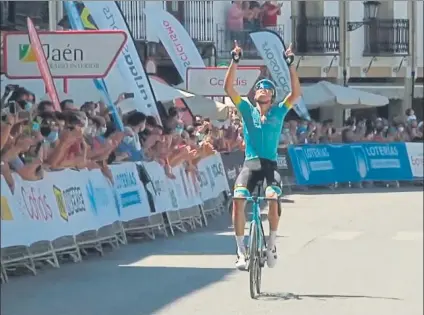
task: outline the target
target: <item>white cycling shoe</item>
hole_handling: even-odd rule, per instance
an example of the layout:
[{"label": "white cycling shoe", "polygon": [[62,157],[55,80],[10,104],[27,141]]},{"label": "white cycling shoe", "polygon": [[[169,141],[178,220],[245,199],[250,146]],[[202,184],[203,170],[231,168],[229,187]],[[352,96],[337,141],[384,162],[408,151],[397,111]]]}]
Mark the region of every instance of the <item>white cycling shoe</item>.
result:
[{"label": "white cycling shoe", "polygon": [[267,266],[270,268],[274,268],[277,262],[277,257],[278,259],[276,247],[275,245],[273,248],[269,249],[266,250],[267,262]]},{"label": "white cycling shoe", "polygon": [[236,264],[236,268],[243,271],[246,270],[247,266],[247,262],[245,254],[238,253],[237,258]]}]

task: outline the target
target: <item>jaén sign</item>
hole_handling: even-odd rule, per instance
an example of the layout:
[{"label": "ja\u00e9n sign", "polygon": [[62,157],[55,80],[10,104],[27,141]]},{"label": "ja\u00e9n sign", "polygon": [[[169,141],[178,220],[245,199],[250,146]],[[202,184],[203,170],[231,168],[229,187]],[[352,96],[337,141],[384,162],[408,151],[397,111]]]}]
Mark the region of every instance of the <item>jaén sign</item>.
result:
[{"label": "ja\u00e9n sign", "polygon": [[[127,34],[123,31],[119,30],[97,30],[93,31],[60,31],[48,32],[42,31],[38,32],[39,37],[42,44],[43,50],[53,78],[73,79],[80,78],[103,78],[107,75],[126,42],[127,38]],[[6,76],[12,79],[35,79],[40,77],[35,58],[35,53],[29,43],[27,34],[22,32],[6,32],[4,40],[4,46],[5,68]]]},{"label": "ja\u00e9n sign", "polygon": [[[226,73],[228,68],[226,67],[207,67],[203,68],[188,68],[186,74],[186,88],[188,91],[198,95],[207,96],[226,96],[223,85]],[[254,85],[262,72],[259,67],[238,67],[235,82],[233,83],[235,88],[240,95],[246,96]]]},{"label": "ja\u00e9n sign", "polygon": [[36,29],[31,19],[28,17],[27,19],[28,35],[30,42],[31,48],[34,53],[38,67],[45,85],[48,94],[54,106],[56,111],[61,111],[60,104],[53,78],[52,78],[49,66],[46,59],[41,42]]}]

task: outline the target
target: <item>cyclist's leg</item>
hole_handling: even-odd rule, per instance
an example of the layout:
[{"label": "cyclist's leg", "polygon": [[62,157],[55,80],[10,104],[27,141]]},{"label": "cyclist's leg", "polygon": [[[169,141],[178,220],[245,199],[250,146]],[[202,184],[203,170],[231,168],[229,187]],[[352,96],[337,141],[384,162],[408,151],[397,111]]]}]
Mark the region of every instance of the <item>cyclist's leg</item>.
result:
[{"label": "cyclist's leg", "polygon": [[[245,224],[246,220],[245,215],[245,206],[246,202],[243,200],[237,200],[233,199],[233,211],[232,216],[234,227],[237,246],[237,253],[238,259],[236,263],[237,268],[244,269],[246,266],[245,258],[246,252],[245,243],[244,245]],[[252,170],[248,163],[245,163],[242,170],[238,176],[235,182],[234,193],[234,197],[249,197],[256,184],[258,175],[258,171]]]},{"label": "cyclist's leg", "polygon": [[266,170],[266,184],[265,195],[267,198],[271,198],[275,200],[268,201],[269,209],[268,215],[268,219],[270,227],[270,233],[268,242],[267,247],[267,263],[270,268],[274,267],[276,263],[277,258],[276,245],[277,232],[281,213],[280,205],[278,199],[282,195],[281,184],[281,179],[279,174],[276,168],[271,167]]}]

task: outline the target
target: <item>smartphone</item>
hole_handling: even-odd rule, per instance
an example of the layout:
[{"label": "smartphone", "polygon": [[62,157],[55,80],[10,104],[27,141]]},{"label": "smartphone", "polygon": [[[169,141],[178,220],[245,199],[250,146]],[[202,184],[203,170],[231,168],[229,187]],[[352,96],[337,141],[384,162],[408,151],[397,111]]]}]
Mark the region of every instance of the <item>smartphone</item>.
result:
[{"label": "smartphone", "polygon": [[9,84],[5,87],[10,90],[15,90],[19,88],[19,85],[11,84]]},{"label": "smartphone", "polygon": [[134,93],[124,93],[124,99],[133,99],[134,97]]},{"label": "smartphone", "polygon": [[30,116],[30,112],[26,111],[19,111],[17,115],[20,120],[29,120],[31,115]]},{"label": "smartphone", "polygon": [[11,114],[15,114],[17,111],[17,103],[14,101],[10,101],[8,102],[9,112]]}]

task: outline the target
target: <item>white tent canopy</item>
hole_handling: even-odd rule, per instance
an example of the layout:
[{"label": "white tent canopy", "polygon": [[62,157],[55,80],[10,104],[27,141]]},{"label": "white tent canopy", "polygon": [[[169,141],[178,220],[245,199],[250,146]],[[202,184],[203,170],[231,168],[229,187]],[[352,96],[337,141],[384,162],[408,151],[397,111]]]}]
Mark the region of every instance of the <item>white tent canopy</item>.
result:
[{"label": "white tent canopy", "polygon": [[359,90],[330,83],[326,81],[323,81],[303,88],[303,99],[308,109],[324,107],[341,106],[347,108],[354,108],[375,107],[387,105],[389,103],[389,99],[384,96],[374,94]]},{"label": "white tent canopy", "polygon": [[212,120],[226,120],[229,115],[229,109],[235,105],[224,104],[215,100],[201,96],[196,96],[191,98],[187,98],[183,101],[186,103],[193,115],[198,115],[209,118]]},{"label": "white tent canopy", "polygon": [[183,98],[191,98],[195,96],[195,95],[175,88],[168,85],[160,82],[157,80],[153,78],[151,78],[150,82],[151,82],[154,93],[157,101],[163,102],[167,102]]}]

